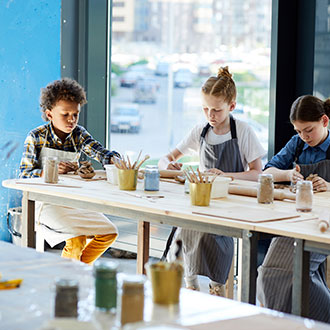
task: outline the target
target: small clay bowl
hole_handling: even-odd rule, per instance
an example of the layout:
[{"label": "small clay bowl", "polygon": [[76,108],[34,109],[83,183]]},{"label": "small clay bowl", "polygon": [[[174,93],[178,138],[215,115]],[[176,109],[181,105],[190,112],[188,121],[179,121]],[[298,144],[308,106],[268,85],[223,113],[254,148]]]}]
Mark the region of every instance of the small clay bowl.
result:
[{"label": "small clay bowl", "polygon": [[96,173],[94,172],[88,173],[84,173],[86,174],[80,173],[78,171],[79,176],[84,179],[90,179],[94,177]]}]

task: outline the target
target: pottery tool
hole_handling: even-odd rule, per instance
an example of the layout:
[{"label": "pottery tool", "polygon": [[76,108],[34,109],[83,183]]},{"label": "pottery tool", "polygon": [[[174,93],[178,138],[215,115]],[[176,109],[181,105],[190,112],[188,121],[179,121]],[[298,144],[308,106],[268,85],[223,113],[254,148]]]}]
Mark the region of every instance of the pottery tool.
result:
[{"label": "pottery tool", "polygon": [[132,168],[134,169],[140,158],[142,151],[142,149],[141,149],[136,160],[133,164]]},{"label": "pottery tool", "polygon": [[48,186],[57,187],[74,188],[83,188],[80,186],[67,185],[57,184],[51,184],[45,183],[39,182],[41,183],[33,182],[24,182],[16,181],[15,183],[17,184],[32,185]]},{"label": "pottery tool", "polygon": [[138,164],[136,167],[136,170],[138,170],[143,163],[148,159],[151,157],[148,155],[146,155]]},{"label": "pottery tool", "polygon": [[329,213],[324,211],[319,216],[318,226],[321,232],[323,233],[328,229],[330,225],[329,222],[330,218]]},{"label": "pottery tool", "polygon": [[14,279],[12,280],[4,280],[0,281],[0,290],[5,290],[14,289],[19,287],[23,280],[24,279]]}]

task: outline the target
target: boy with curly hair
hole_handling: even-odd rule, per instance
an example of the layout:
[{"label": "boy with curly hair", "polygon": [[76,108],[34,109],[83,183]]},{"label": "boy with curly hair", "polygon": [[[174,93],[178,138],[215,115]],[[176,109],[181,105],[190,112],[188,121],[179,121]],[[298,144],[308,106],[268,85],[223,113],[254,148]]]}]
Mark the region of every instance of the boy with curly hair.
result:
[{"label": "boy with curly hair", "polygon": [[[91,158],[102,163],[110,163],[113,155],[120,155],[116,152],[107,150],[97,141],[91,135],[86,129],[78,125],[78,121],[81,108],[87,101],[84,89],[74,80],[67,78],[54,81],[41,90],[40,104],[43,119],[46,123],[30,131],[24,143],[24,150],[20,165],[20,178],[42,177],[43,157],[52,156],[58,157],[59,162],[58,169],[60,174],[65,174],[72,170],[72,162],[77,162],[82,152]],[[111,221],[102,214],[85,210],[63,207],[46,203],[36,203],[36,220],[38,228],[51,247],[65,240],[66,244],[62,252],[62,257],[76,259],[89,264],[93,263],[98,257],[102,255],[115,240],[117,236],[117,229]],[[87,245],[87,238],[93,238]]]}]

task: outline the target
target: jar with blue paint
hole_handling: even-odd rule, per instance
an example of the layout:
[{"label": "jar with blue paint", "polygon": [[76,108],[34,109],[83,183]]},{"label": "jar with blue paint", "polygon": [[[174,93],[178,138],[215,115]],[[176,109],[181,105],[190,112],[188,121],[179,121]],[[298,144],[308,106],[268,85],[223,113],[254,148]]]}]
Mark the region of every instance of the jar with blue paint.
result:
[{"label": "jar with blue paint", "polygon": [[144,186],[144,190],[147,191],[159,191],[159,176],[160,178],[158,167],[157,165],[147,165],[145,169]]}]

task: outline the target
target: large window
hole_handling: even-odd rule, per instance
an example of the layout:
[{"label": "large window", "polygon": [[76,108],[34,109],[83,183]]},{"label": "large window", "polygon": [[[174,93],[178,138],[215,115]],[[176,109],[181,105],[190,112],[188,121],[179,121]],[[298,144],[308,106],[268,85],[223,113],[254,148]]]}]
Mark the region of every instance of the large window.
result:
[{"label": "large window", "polygon": [[329,62],[330,54],[330,0],[316,0],[316,10],[315,33],[315,46],[314,69],[314,95],[323,99],[330,97],[330,60]]},{"label": "large window", "polygon": [[[269,103],[271,12],[271,0],[134,0],[118,1],[114,0],[112,12],[112,46],[111,63],[112,67],[111,106],[111,147],[134,157],[143,148],[143,154],[148,153],[154,161],[174,147],[191,129],[194,125],[205,120],[201,107],[200,87],[210,74],[215,75],[219,67],[227,65],[234,76],[238,91],[237,107],[233,114],[238,118],[247,121],[255,131],[266,151],[268,146],[268,125]],[[185,158],[184,161],[198,161],[196,154]]]}]

